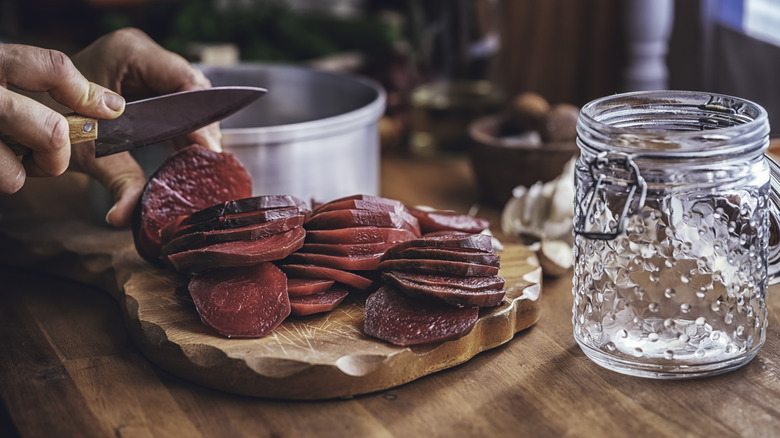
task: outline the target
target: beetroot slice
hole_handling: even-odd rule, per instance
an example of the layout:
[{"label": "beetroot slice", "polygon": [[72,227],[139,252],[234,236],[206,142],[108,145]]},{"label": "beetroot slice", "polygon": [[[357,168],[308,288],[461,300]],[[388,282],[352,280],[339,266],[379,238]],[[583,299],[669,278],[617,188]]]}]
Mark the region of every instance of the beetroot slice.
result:
[{"label": "beetroot slice", "polygon": [[189,233],[178,237],[165,244],[162,249],[163,256],[181,251],[201,248],[213,244],[239,240],[255,240],[264,238],[302,226],[304,219],[304,215],[297,215],[292,217],[274,220],[250,225],[244,227],[219,230]]},{"label": "beetroot slice", "polygon": [[232,154],[214,152],[198,145],[191,145],[172,154],[151,177],[145,186],[132,217],[132,226],[134,241],[138,254],[151,263],[160,264],[160,231],[165,225],[178,216],[189,214],[220,202],[251,196],[252,184],[251,177],[244,167]]},{"label": "beetroot slice", "polygon": [[492,237],[488,235],[484,234],[449,233],[431,236],[426,236],[401,242],[388,249],[386,252],[388,258],[392,257],[396,257],[399,252],[405,249],[415,247],[423,247],[421,248],[436,247],[474,249],[489,252],[493,251]]},{"label": "beetroot slice", "polygon": [[327,203],[315,209],[312,215],[315,215],[321,212],[348,209],[354,209],[376,211],[409,211],[408,207],[400,201],[386,198],[379,198],[375,199],[344,199]]},{"label": "beetroot slice", "polygon": [[387,199],[383,199],[379,201],[355,199],[350,199],[326,204],[320,207],[313,213],[312,218],[322,213],[327,212],[343,210],[358,210],[376,212],[387,212],[396,214],[409,224],[412,225],[419,236],[419,221],[409,210],[404,204],[399,201]]},{"label": "beetroot slice", "polygon": [[399,252],[396,256],[397,258],[414,259],[433,259],[454,261],[500,267],[500,255],[493,253],[465,249],[445,248],[438,248],[432,247],[430,248],[408,248]]},{"label": "beetroot slice", "polygon": [[340,287],[333,287],[328,290],[310,295],[294,297],[290,297],[291,315],[301,316],[332,311],[348,296],[349,292],[347,289]]},{"label": "beetroot slice", "polygon": [[[224,216],[210,219],[187,225],[187,221],[190,216],[186,216],[179,221],[178,219],[162,229],[161,240],[164,244],[167,242],[166,237],[174,238],[193,233],[244,227],[258,223],[298,216],[303,216],[305,221],[306,216],[295,207],[284,207],[284,208],[260,210],[241,213],[231,214]],[[171,232],[168,227],[175,225],[176,229]]]},{"label": "beetroot slice", "polygon": [[347,201],[351,201],[355,200],[364,201],[375,203],[380,203],[399,204],[404,205],[399,201],[394,199],[381,197],[380,196],[364,194],[357,194],[335,199],[323,204],[319,205],[314,209],[314,213],[316,213],[324,208],[329,205],[341,203]]},{"label": "beetroot slice", "polygon": [[287,290],[286,275],[271,263],[263,263],[251,267],[214,270],[206,274],[194,276],[189,283],[189,290],[201,320],[223,336],[241,338],[259,338],[269,333],[289,315],[291,310]]},{"label": "beetroot slice", "polygon": [[294,278],[288,277],[287,284],[289,297],[298,297],[315,294],[326,291],[332,287],[335,282],[335,280],[307,278]]},{"label": "beetroot slice", "polygon": [[234,200],[227,203],[226,210],[226,214],[232,214],[267,209],[294,207],[304,214],[310,214],[311,210],[307,204],[301,199],[292,195],[263,195],[259,196]]},{"label": "beetroot slice", "polygon": [[489,228],[490,223],[487,219],[474,217],[450,211],[442,211],[440,210],[428,211],[416,208],[410,207],[409,212],[419,220],[421,232],[424,234],[440,231],[458,231],[470,233],[480,233]]},{"label": "beetroot slice", "polygon": [[439,300],[450,305],[466,307],[476,306],[481,307],[493,307],[498,305],[502,302],[505,292],[503,286],[497,287],[491,289],[473,290],[464,288],[456,287],[454,281],[448,285],[441,284],[435,285],[415,282],[409,279],[398,276],[393,272],[387,272],[382,275],[383,280],[410,296],[416,298],[427,298]]},{"label": "beetroot slice", "polygon": [[[303,216],[305,222],[305,216],[293,211],[284,211],[280,210],[274,210],[274,214],[270,215],[266,212],[257,212],[253,215],[247,214],[233,215],[188,226],[180,227],[171,235],[169,240],[165,241],[165,234],[161,235],[163,244],[172,239],[180,237],[188,234],[240,228],[266,222],[299,216]],[[165,227],[162,233],[167,233]]]},{"label": "beetroot slice", "polygon": [[235,214],[249,213],[266,210],[287,209],[291,209],[297,212],[309,212],[308,206],[301,200],[296,197],[289,195],[262,195],[253,197],[231,200],[213,205],[193,213],[180,223],[183,226],[192,225],[197,223]]},{"label": "beetroot slice", "polygon": [[360,290],[366,290],[370,288],[373,282],[371,279],[358,274],[339,269],[331,268],[308,264],[283,264],[279,266],[289,277],[304,278],[329,279]]},{"label": "beetroot slice", "polygon": [[365,320],[364,331],[370,336],[384,340],[398,346],[409,346],[457,339],[467,334],[472,330],[478,319],[478,307],[472,307],[462,308],[410,298],[392,287],[383,286],[367,298],[365,306]]},{"label": "beetroot slice", "polygon": [[394,212],[373,211],[348,209],[350,210],[344,210],[326,211],[313,216],[305,223],[304,227],[310,230],[329,229],[336,229],[367,226],[408,229],[418,237],[420,234],[419,223],[414,217],[409,216],[414,222],[409,222],[406,217]]},{"label": "beetroot slice", "polygon": [[431,274],[426,274],[410,273],[398,271],[388,271],[388,273],[400,279],[424,285],[455,287],[471,291],[478,291],[482,290],[504,288],[505,284],[505,279],[497,275],[487,276],[470,276],[466,277]]},{"label": "beetroot slice", "polygon": [[307,230],[306,242],[314,243],[341,244],[354,244],[384,242],[402,242],[419,237],[409,230],[405,229],[368,226],[361,227],[352,227],[340,229],[328,230]]},{"label": "beetroot slice", "polygon": [[471,233],[453,230],[443,230],[439,231],[435,231],[423,234],[423,237],[437,237],[450,236],[448,237],[455,236],[464,236],[472,234],[480,234],[478,233]]},{"label": "beetroot slice", "polygon": [[382,271],[400,271],[412,273],[431,274],[463,276],[483,276],[498,275],[499,267],[444,260],[414,259],[392,259],[379,262],[378,269]]},{"label": "beetroot slice", "polygon": [[391,242],[369,242],[371,243],[351,244],[329,244],[305,243],[299,252],[305,252],[319,254],[323,254],[348,257],[351,256],[358,256],[384,253],[389,247],[395,244]]},{"label": "beetroot slice", "polygon": [[175,217],[162,227],[159,232],[159,236],[162,246],[171,241],[176,233],[182,220],[184,220],[188,215],[181,215]]},{"label": "beetroot slice", "polygon": [[182,273],[195,273],[217,268],[247,266],[269,261],[281,260],[302,246],[305,234],[305,230],[300,226],[291,230],[253,241],[235,241],[215,244],[201,248],[170,254],[168,260],[176,270]]},{"label": "beetroot slice", "polygon": [[298,251],[287,257],[286,261],[299,264],[310,264],[320,266],[353,271],[372,270],[376,270],[384,253],[364,255],[348,256],[340,256],[324,254],[309,253]]}]

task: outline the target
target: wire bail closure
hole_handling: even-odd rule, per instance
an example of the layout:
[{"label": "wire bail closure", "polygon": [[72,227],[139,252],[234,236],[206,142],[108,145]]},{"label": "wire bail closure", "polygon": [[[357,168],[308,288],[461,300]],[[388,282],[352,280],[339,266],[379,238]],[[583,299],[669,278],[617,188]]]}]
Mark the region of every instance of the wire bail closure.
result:
[{"label": "wire bail closure", "polygon": [[[574,232],[586,238],[598,240],[612,240],[624,232],[630,208],[634,202],[634,198],[638,195],[636,210],[642,209],[646,199],[647,187],[646,183],[633,159],[637,156],[618,152],[603,152],[598,154],[594,160],[589,163],[589,172],[591,176],[591,184],[581,204],[576,206]],[[619,211],[615,219],[613,212]]]},{"label": "wire bail closure", "polygon": [[780,165],[771,157],[765,154],[765,158],[769,165],[770,170],[769,217],[769,229],[770,235],[768,245],[768,258],[767,263],[769,285],[780,283]]}]

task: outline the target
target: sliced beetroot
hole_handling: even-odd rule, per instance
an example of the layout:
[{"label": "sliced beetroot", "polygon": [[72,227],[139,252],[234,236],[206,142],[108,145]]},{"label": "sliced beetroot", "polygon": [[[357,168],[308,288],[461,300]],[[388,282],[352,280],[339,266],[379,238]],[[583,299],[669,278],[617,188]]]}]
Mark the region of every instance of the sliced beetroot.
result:
[{"label": "sliced beetroot", "polygon": [[337,244],[356,244],[382,242],[402,242],[419,237],[413,232],[407,229],[378,227],[369,226],[327,230],[307,230],[306,242],[314,243]]},{"label": "sliced beetroot", "polygon": [[467,334],[472,330],[478,319],[478,307],[461,308],[453,306],[420,300],[411,298],[391,287],[383,286],[367,298],[365,306],[365,320],[364,331],[370,336],[384,340],[398,346],[409,346],[457,339]]},{"label": "sliced beetroot", "polygon": [[329,244],[305,243],[299,252],[303,252],[341,256],[356,256],[378,254],[384,253],[389,247],[394,245],[394,242],[370,242],[372,243],[350,244]]},{"label": "sliced beetroot", "polygon": [[350,256],[342,256],[312,253],[297,251],[286,258],[286,261],[299,264],[308,264],[339,269],[353,271],[359,271],[376,270],[384,253]]},{"label": "sliced beetroot", "polygon": [[386,257],[390,258],[394,257],[404,249],[415,247],[430,248],[429,247],[474,249],[489,252],[493,251],[492,237],[485,234],[448,233],[439,235],[426,236],[401,242],[386,250]]},{"label": "sliced beetroot", "polygon": [[263,263],[250,267],[213,270],[205,274],[194,276],[189,283],[189,290],[201,320],[223,336],[241,338],[259,338],[269,333],[289,315],[291,310],[287,290],[286,275],[271,263]]},{"label": "sliced beetroot", "polygon": [[375,211],[404,211],[409,212],[408,206],[399,201],[386,198],[376,198],[370,199],[360,199],[356,198],[350,199],[344,199],[330,202],[320,206],[313,211],[313,216],[321,212],[348,209],[353,209]]},{"label": "sliced beetroot", "polygon": [[216,217],[192,219],[204,209],[192,214],[182,219],[178,225],[178,233],[182,235],[184,229],[190,229],[198,231],[212,229],[219,226],[229,220],[234,221],[224,228],[228,227],[231,225],[237,225],[241,226],[259,222],[277,219],[292,216],[303,215],[297,207],[280,207],[281,208],[255,210],[228,214]]},{"label": "sliced beetroot", "polygon": [[255,212],[259,211],[281,209],[292,209],[298,212],[309,212],[309,208],[303,201],[296,197],[289,195],[262,195],[259,196],[237,199],[219,203],[200,210],[192,214],[181,223],[182,226],[190,225],[230,215]]},{"label": "sliced beetroot", "polygon": [[159,236],[161,244],[161,247],[172,240],[175,236],[181,222],[183,220],[188,216],[186,215],[181,215],[175,217],[162,227],[159,232]]},{"label": "sliced beetroot", "polygon": [[226,242],[239,240],[248,241],[269,237],[275,234],[285,232],[302,226],[304,219],[303,215],[296,216],[268,221],[237,228],[219,229],[211,231],[192,232],[175,238],[163,246],[162,251],[163,256],[182,251],[201,248],[209,245]]},{"label": "sliced beetroot", "polygon": [[497,275],[485,276],[470,276],[466,277],[460,276],[452,276],[433,274],[428,274],[410,273],[398,271],[387,271],[399,279],[421,284],[434,286],[439,285],[477,291],[488,289],[504,288],[505,284],[505,279]]},{"label": "sliced beetroot", "polygon": [[388,212],[395,213],[417,230],[419,230],[419,221],[410,211],[405,204],[401,203],[400,201],[382,198],[372,200],[360,199],[351,199],[333,202],[321,206],[314,212],[312,217],[324,212],[343,210],[357,210],[377,212]]},{"label": "sliced beetroot", "polygon": [[150,179],[145,185],[141,196],[131,218],[131,226],[136,249],[140,256],[151,263],[160,265],[161,242],[160,233],[167,223],[198,209],[192,204],[182,198],[164,182],[156,179]]},{"label": "sliced beetroot", "polygon": [[480,233],[489,228],[490,223],[487,219],[474,217],[451,211],[435,210],[426,210],[410,207],[409,212],[419,220],[421,232],[424,234],[441,231],[459,231],[469,233]]},{"label": "sliced beetroot", "polygon": [[[307,217],[294,207],[286,207],[277,209],[263,210],[234,214],[211,219],[188,225],[185,222],[186,218],[177,223],[175,231],[170,232],[166,226],[161,233],[161,242],[166,243],[165,237],[176,238],[187,234],[244,227],[260,223],[294,217]],[[176,224],[178,221],[173,221],[171,225]]]},{"label": "sliced beetroot", "polygon": [[480,234],[478,233],[471,233],[454,230],[441,230],[439,231],[435,231],[424,234],[423,237],[435,237],[450,236],[459,235],[461,236],[473,234]]},{"label": "sliced beetroot", "polygon": [[291,298],[315,294],[326,291],[332,287],[335,282],[334,280],[309,278],[296,278],[288,277],[287,283],[288,293]]},{"label": "sliced beetroot", "polygon": [[397,228],[406,229],[418,236],[420,235],[419,224],[417,220],[410,216],[413,222],[409,222],[404,216],[393,212],[358,210],[336,210],[322,212],[312,216],[304,225],[308,230],[337,229],[368,226],[375,227]]},{"label": "sliced beetroot", "polygon": [[446,284],[433,284],[417,282],[412,280],[408,277],[400,276],[393,272],[387,272],[382,275],[383,280],[412,297],[421,298],[435,299],[448,304],[464,307],[478,306],[479,307],[493,307],[499,305],[502,301],[505,294],[503,284],[486,289],[475,290],[468,288],[462,288],[457,286],[457,281],[451,281]]},{"label": "sliced beetroot", "polygon": [[378,269],[382,271],[399,271],[415,273],[464,276],[483,276],[498,275],[499,267],[444,260],[414,259],[391,259],[379,262]]},{"label": "sliced beetroot", "polygon": [[442,247],[442,248],[431,247],[425,248],[417,248],[413,247],[402,250],[395,255],[397,258],[414,259],[433,259],[455,261],[467,263],[472,263],[498,267],[500,266],[500,256],[495,253],[478,250],[451,248]]},{"label": "sliced beetroot", "polygon": [[301,213],[310,214],[311,210],[307,204],[301,199],[292,195],[262,195],[249,198],[239,199],[229,202],[226,208],[226,214],[232,214],[265,209],[271,209],[291,207],[296,207]]},{"label": "sliced beetroot", "polygon": [[189,214],[220,202],[251,196],[252,184],[251,177],[244,167],[232,154],[214,152],[198,145],[191,145],[172,154],[150,178],[144,188],[132,217],[132,227],[135,246],[139,254],[148,261],[155,264],[160,264],[160,231],[169,222],[179,216]]},{"label": "sliced beetroot", "polygon": [[331,311],[337,307],[348,295],[349,291],[342,287],[332,287],[325,291],[310,295],[290,297],[291,315],[301,316],[327,312]]},{"label": "sliced beetroot", "polygon": [[304,278],[329,279],[360,290],[368,290],[371,286],[374,280],[356,273],[350,272],[344,270],[308,264],[294,264],[283,264],[279,266],[289,277]]},{"label": "sliced beetroot", "polygon": [[281,260],[302,246],[305,234],[305,230],[300,226],[291,230],[273,235],[268,237],[250,241],[236,241],[214,244],[201,248],[170,254],[167,259],[175,269],[182,273],[196,273],[216,268],[247,266],[269,261]]},{"label": "sliced beetroot", "polygon": [[405,206],[402,202],[394,199],[382,197],[374,195],[362,194],[357,194],[335,199],[325,203],[318,205],[313,209],[313,213],[315,214],[334,204],[338,204],[350,201],[364,201],[372,203],[381,203],[386,204],[401,205]]}]

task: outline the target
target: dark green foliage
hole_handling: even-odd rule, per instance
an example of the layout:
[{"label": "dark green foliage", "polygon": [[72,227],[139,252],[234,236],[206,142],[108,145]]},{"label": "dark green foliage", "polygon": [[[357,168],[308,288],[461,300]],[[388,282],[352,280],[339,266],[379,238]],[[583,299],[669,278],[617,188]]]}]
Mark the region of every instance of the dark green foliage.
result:
[{"label": "dark green foliage", "polygon": [[144,13],[134,19],[125,15],[104,17],[102,23],[106,31],[121,27],[132,26],[139,27],[170,50],[184,55],[190,43],[232,43],[239,47],[242,61],[304,61],[344,52],[355,51],[374,54],[387,52],[399,37],[397,29],[384,21],[369,14],[361,17],[345,18],[321,14],[300,13],[289,9],[283,2],[221,2],[214,0],[193,0],[185,2],[170,2],[152,1],[146,7]]}]

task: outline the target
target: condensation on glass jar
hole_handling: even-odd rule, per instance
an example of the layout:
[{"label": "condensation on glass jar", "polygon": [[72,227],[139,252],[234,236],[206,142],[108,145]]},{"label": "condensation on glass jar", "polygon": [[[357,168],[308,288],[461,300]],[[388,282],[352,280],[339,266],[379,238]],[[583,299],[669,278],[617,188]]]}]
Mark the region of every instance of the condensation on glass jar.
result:
[{"label": "condensation on glass jar", "polygon": [[575,172],[575,229],[573,295],[574,338],[588,357],[608,369],[631,375],[668,379],[713,375],[735,369],[750,361],[764,344],[767,322],[766,297],[769,282],[777,271],[778,247],[776,238],[770,239],[777,218],[780,182],[769,167],[777,168],[765,154],[769,141],[769,126],[766,111],[757,104],[734,97],[701,92],[657,91],[616,95],[593,101],[582,108],[577,128],[580,153]]}]

